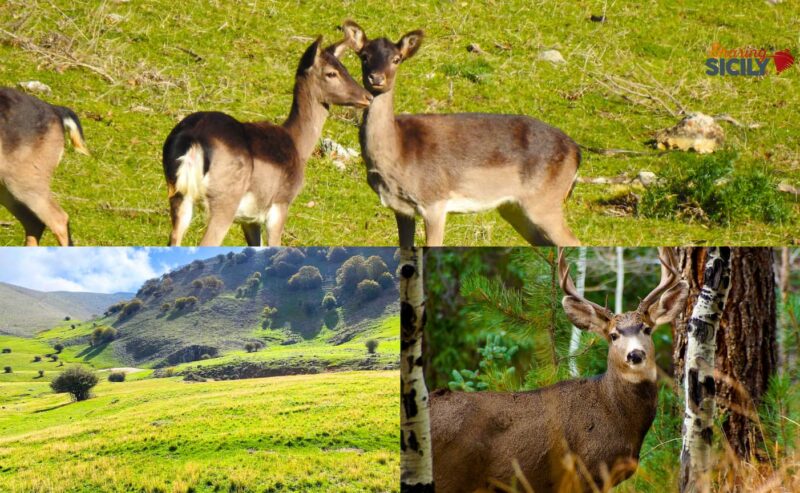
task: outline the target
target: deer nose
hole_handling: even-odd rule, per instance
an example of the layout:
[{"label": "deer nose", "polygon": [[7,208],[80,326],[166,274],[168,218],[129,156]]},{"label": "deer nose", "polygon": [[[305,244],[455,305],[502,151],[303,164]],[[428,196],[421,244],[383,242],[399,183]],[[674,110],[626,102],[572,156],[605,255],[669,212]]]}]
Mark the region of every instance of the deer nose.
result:
[{"label": "deer nose", "polygon": [[637,365],[641,363],[645,358],[645,354],[643,350],[636,349],[627,354],[627,361],[632,364]]},{"label": "deer nose", "polygon": [[381,74],[376,73],[372,73],[368,75],[368,79],[371,85],[379,86],[383,84],[385,79],[383,75]]}]

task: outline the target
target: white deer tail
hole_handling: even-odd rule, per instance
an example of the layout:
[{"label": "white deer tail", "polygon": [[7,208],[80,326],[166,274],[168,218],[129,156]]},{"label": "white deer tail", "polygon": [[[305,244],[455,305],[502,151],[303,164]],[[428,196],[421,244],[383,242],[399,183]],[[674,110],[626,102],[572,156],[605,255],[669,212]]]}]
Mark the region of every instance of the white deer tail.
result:
[{"label": "white deer tail", "polygon": [[177,158],[178,166],[176,174],[175,190],[180,193],[187,199],[193,202],[204,193],[204,159],[202,146],[198,143],[193,143],[184,155]]}]

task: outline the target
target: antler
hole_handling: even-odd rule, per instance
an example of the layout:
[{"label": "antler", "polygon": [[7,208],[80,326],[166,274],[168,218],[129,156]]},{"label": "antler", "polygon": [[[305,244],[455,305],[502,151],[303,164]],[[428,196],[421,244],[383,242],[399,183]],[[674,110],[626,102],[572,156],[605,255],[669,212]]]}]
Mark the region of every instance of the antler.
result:
[{"label": "antler", "polygon": [[661,282],[656,288],[641,301],[637,310],[640,314],[647,314],[651,305],[659,300],[666,290],[670,289],[680,281],[681,275],[677,269],[674,254],[671,247],[660,247],[658,250],[662,268]]},{"label": "antler", "polygon": [[590,301],[579,294],[569,274],[569,268],[566,261],[563,248],[558,248],[558,266],[560,285],[565,294],[589,305],[599,314],[605,314],[610,319],[613,315],[607,308]]}]

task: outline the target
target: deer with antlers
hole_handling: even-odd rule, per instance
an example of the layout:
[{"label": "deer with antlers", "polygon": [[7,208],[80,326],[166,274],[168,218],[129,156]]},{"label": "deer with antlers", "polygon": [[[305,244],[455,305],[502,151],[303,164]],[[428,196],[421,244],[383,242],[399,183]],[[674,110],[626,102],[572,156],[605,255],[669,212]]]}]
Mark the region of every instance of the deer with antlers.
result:
[{"label": "deer with antlers", "polygon": [[558,266],[561,287],[565,294],[562,305],[570,321],[580,329],[592,332],[608,340],[607,372],[598,376],[568,380],[534,391],[509,393],[436,391],[431,396],[431,424],[433,448],[434,481],[438,492],[468,492],[491,489],[493,484],[509,484],[524,477],[537,493],[568,491],[589,491],[594,486],[607,490],[635,473],[643,440],[655,417],[657,406],[657,376],[652,331],[659,326],[670,322],[683,311],[688,293],[688,284],[680,279],[673,252],[669,249],[659,249],[662,275],[660,284],[643,299],[635,311],[616,314],[578,294],[572,281],[563,251],[559,251]]}]

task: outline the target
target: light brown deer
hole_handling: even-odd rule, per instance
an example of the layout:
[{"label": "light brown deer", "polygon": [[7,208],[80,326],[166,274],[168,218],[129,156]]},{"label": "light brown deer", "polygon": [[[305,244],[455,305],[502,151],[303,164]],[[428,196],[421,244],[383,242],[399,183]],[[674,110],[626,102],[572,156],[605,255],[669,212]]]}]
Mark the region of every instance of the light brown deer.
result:
[{"label": "light brown deer", "polygon": [[289,206],[302,188],[306,163],[319,139],[331,105],[367,107],[373,97],[356,83],[338,59],[347,47],[339,42],[323,50],[321,36],[304,52],[295,75],[294,98],[289,116],[281,126],[267,122],[243,123],[224,113],[214,112],[193,113],[180,122],[168,136],[163,149],[163,165],[168,188],[172,225],[169,246],[179,245],[191,221],[194,202],[201,201],[207,209],[208,221],[201,245],[220,245],[234,221],[241,224],[248,245],[258,246],[262,244],[261,225],[266,223],[269,246],[279,246]]},{"label": "light brown deer", "polygon": [[491,488],[490,480],[509,485],[515,479],[514,462],[536,493],[589,491],[591,483],[601,488],[610,488],[635,473],[642,443],[655,417],[657,406],[656,366],[652,336],[653,329],[672,320],[683,311],[689,288],[677,270],[673,252],[665,248],[659,254],[662,266],[661,282],[640,304],[635,311],[614,315],[607,309],[580,296],[574,287],[563,253],[559,254],[559,271],[561,286],[565,294],[562,305],[570,321],[580,329],[594,332],[608,341],[607,372],[601,375],[564,381],[535,391],[509,393],[436,391],[431,396],[431,422],[435,486],[438,493],[462,493]]},{"label": "light brown deer", "polygon": [[0,202],[22,223],[26,237],[25,246],[37,246],[46,227],[50,228],[61,246],[72,245],[68,216],[56,201],[51,191],[52,177],[63,155],[65,142],[64,133],[68,133],[76,151],[88,155],[81,124],[76,114],[68,108],[49,104],[37,98],[10,88],[0,88]]},{"label": "light brown deer", "polygon": [[381,202],[395,212],[401,247],[413,246],[416,215],[423,217],[427,246],[440,246],[443,242],[447,212],[470,213],[495,209],[531,244],[575,245],[579,243],[566,224],[562,206],[571,191],[576,178],[581,156],[578,145],[560,130],[528,116],[480,113],[395,115],[394,108],[395,77],[399,65],[417,52],[423,39],[422,31],[410,31],[396,43],[384,38],[369,40],[361,27],[352,21],[346,21],[343,26],[347,42],[358,54],[361,60],[363,84],[374,95],[374,101],[366,111],[360,129],[360,140],[369,185],[379,195]]}]

